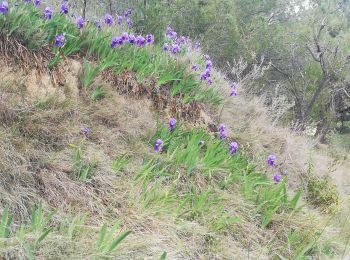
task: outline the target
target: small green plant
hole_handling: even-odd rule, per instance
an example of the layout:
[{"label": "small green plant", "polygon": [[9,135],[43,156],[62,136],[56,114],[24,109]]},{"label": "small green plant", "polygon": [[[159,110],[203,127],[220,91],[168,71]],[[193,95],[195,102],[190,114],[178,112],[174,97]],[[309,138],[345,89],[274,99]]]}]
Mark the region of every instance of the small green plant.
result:
[{"label": "small green plant", "polygon": [[68,226],[67,235],[68,239],[73,240],[74,237],[79,229],[80,228],[84,225],[86,219],[86,215],[84,214],[79,214],[81,213],[77,214],[69,224]]},{"label": "small green plant", "polygon": [[131,156],[127,154],[124,154],[119,156],[113,161],[112,165],[112,169],[116,172],[122,171],[129,163],[131,160]]},{"label": "small green plant", "polygon": [[193,188],[192,187],[191,192],[186,193],[184,196],[183,201],[179,206],[177,210],[178,210],[180,216],[183,215],[188,215],[188,218],[192,220],[197,219],[210,212],[210,210],[216,208],[214,207],[220,204],[220,198],[216,197],[211,190],[205,190],[198,192]]},{"label": "small green plant", "polygon": [[159,260],[165,260],[167,256],[167,252],[163,252],[163,254],[161,256]]},{"label": "small green plant", "polygon": [[120,228],[119,224],[117,224],[110,229],[109,231],[106,224],[104,224],[101,229],[98,236],[97,247],[99,252],[103,254],[107,254],[110,253],[117,248],[117,247],[131,232],[132,231],[127,231],[118,236],[118,237],[114,238],[114,235],[119,228]]},{"label": "small green plant", "polygon": [[55,213],[55,211],[52,212],[45,216],[44,215],[41,202],[40,204],[35,204],[32,208],[31,217],[31,221],[30,230],[34,232],[44,230],[48,224],[51,220]]},{"label": "small green plant", "polygon": [[336,187],[332,181],[329,176],[323,177],[316,176],[314,175],[310,175],[307,182],[307,200],[313,205],[319,208],[328,213],[333,212],[336,210],[339,203],[339,194]]},{"label": "small green plant", "polygon": [[295,229],[297,230],[292,230],[288,233],[287,240],[287,244],[289,249],[292,249],[292,255],[291,259],[307,259],[307,254],[311,251],[316,247],[317,247],[317,242],[320,237],[322,233],[320,230],[314,229]]},{"label": "small green plant", "polygon": [[3,211],[3,212],[0,224],[0,238],[8,238],[10,233],[10,226],[12,222],[12,218],[13,218],[12,214],[9,213],[9,208],[10,207],[6,206]]},{"label": "small green plant", "polygon": [[77,178],[82,181],[86,181],[91,178],[96,167],[97,167],[97,163],[95,161],[91,162],[90,161],[86,162],[83,157],[82,150],[80,146],[73,146],[74,151],[73,154],[73,158],[72,156],[74,167],[74,173]]},{"label": "small green plant", "polygon": [[34,242],[30,243],[25,239],[25,228],[23,227],[21,227],[20,232],[20,240],[26,252],[28,259],[33,260],[35,259],[35,253],[37,250],[40,244],[53,230],[52,228],[42,230],[35,239]]},{"label": "small green plant", "polygon": [[[18,237],[26,252],[27,256],[29,260],[35,259],[35,253],[41,243],[53,230],[53,228],[47,228],[47,227],[53,216],[55,212],[50,213],[45,216],[41,203],[35,204],[32,208],[31,216],[31,220],[29,228],[24,226],[21,226],[18,233]],[[33,233],[35,236],[35,240],[31,242],[26,238],[26,234]]]},{"label": "small green plant", "polygon": [[94,101],[98,101],[104,98],[106,94],[103,90],[101,86],[97,86],[99,87],[96,87],[93,91],[91,95],[91,99]]},{"label": "small green plant", "polygon": [[100,70],[99,66],[94,66],[90,64],[86,61],[85,60],[83,64],[83,68],[82,83],[84,88],[87,89],[92,83],[94,79],[98,74],[100,71]]}]

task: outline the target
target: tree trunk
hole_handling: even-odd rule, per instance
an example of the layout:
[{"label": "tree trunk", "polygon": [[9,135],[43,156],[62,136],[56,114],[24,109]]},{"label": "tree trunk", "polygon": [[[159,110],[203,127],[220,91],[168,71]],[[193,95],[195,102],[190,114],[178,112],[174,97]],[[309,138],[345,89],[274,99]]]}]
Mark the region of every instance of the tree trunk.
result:
[{"label": "tree trunk", "polygon": [[112,1],[113,0],[109,0],[109,11],[112,16],[113,14]]},{"label": "tree trunk", "polygon": [[143,16],[144,14],[144,19],[145,21],[147,17],[146,16],[147,2],[147,0],[142,1],[144,2],[144,9]]},{"label": "tree trunk", "polygon": [[82,16],[85,21],[86,15],[86,10],[87,4],[87,0],[84,0],[83,3],[83,8],[82,12],[83,10]]},{"label": "tree trunk", "polygon": [[309,117],[313,107],[321,93],[325,86],[327,81],[327,78],[325,77],[323,77],[316,90],[313,95],[311,100],[307,107],[307,108],[304,114],[304,123],[306,123],[309,119]]}]

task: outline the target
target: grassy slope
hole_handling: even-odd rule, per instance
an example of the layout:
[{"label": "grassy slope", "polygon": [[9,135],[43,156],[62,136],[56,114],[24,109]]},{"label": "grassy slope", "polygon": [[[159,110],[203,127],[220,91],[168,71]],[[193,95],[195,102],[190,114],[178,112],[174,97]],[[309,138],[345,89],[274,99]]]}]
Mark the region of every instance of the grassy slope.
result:
[{"label": "grassy slope", "polygon": [[[44,95],[34,96],[29,91],[34,89],[39,93],[47,87],[42,76],[35,76],[34,85],[23,76],[34,69],[28,68],[23,72],[6,71],[9,67],[3,65],[0,86],[3,99],[0,109],[1,127],[0,201],[2,206],[8,205],[15,218],[8,238],[1,240],[0,249],[5,257],[35,254],[41,257],[84,258],[109,254],[124,258],[159,257],[165,250],[171,258],[216,258],[241,259],[250,256],[258,258],[283,256],[289,258],[330,255],[337,253],[337,247],[319,238],[328,221],[328,217],[320,218],[306,209],[298,210],[286,199],[285,184],[275,185],[251,163],[243,151],[233,159],[227,153],[227,144],[221,142],[203,130],[192,129],[190,121],[170,135],[166,128],[156,124],[160,113],[161,121],[166,121],[167,111],[153,110],[155,103],[146,98],[136,99],[119,95],[115,89],[121,90],[120,85],[110,84],[99,78],[86,90],[69,85],[76,62],[68,60],[60,62],[56,71],[61,77],[63,87],[53,86],[48,97]],[[161,50],[156,47],[139,51],[137,58],[123,57],[124,61],[134,60],[133,65],[127,63],[110,65],[119,74],[125,71],[141,69],[137,80],[144,82],[149,69],[158,80],[175,78],[171,71],[157,70],[158,66],[145,67],[144,56]],[[107,253],[97,247],[98,233],[103,223],[107,223],[109,227],[118,223],[114,237],[120,232],[129,230],[133,232],[115,251]],[[186,90],[186,85],[174,84],[173,88],[184,93],[179,95],[191,103],[191,97],[200,96],[204,102],[218,102],[217,98],[211,99],[206,89],[196,93]],[[31,213],[31,206],[42,201],[46,217],[50,211],[57,210],[50,220],[29,223],[30,215],[41,215]],[[110,54],[100,54],[103,49],[100,43],[88,45],[88,51],[80,52],[88,58],[98,57],[105,64],[110,63],[106,59]],[[71,35],[77,35],[77,31],[60,17],[47,24],[40,24],[39,28],[55,28],[48,40],[57,32],[57,22],[67,24]],[[166,142],[166,152],[155,156],[152,147],[154,140],[161,136]],[[99,101],[92,101],[90,95],[100,85],[105,93],[105,98]],[[187,63],[167,61],[171,70],[181,69]],[[82,127],[92,128],[92,132],[87,139],[79,132]],[[176,77],[192,80],[187,71],[179,75],[176,71]],[[42,240],[38,240],[50,226],[52,231]],[[84,180],[78,178],[87,171],[91,176]],[[202,148],[196,144],[203,139],[207,142]],[[27,17],[23,16],[22,26],[27,23]],[[89,30],[82,35],[89,39]],[[136,52],[123,50],[124,55]],[[28,52],[42,51],[41,47]],[[34,10],[31,19],[37,19]],[[154,58],[150,64],[158,64]],[[161,85],[169,84],[163,80]],[[106,37],[104,44],[109,45]]]}]

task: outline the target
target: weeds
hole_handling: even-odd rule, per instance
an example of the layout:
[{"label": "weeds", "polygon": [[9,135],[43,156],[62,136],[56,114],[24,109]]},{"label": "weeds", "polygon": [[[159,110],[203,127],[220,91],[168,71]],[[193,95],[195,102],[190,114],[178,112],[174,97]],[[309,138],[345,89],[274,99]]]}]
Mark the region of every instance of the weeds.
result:
[{"label": "weeds", "polygon": [[127,231],[115,238],[113,237],[116,232],[119,228],[118,224],[114,226],[109,231],[106,224],[104,224],[100,230],[97,242],[97,247],[100,253],[105,254],[107,254],[111,252],[116,249],[119,244],[131,233],[131,231]]},{"label": "weeds", "polygon": [[334,185],[329,177],[324,177],[322,178],[314,175],[310,175],[307,182],[307,197],[309,202],[319,208],[326,212],[330,213],[336,211],[339,203],[339,195],[336,186]]},{"label": "weeds", "polygon": [[121,171],[129,164],[131,160],[131,156],[128,154],[124,154],[122,155],[117,157],[113,162],[112,167],[113,171],[117,172]]},{"label": "weeds", "polygon": [[106,94],[103,90],[101,86],[97,86],[99,87],[96,87],[93,91],[91,95],[91,99],[94,101],[98,101],[104,98]]},{"label": "weeds", "polygon": [[1,220],[0,227],[0,238],[8,238],[10,233],[10,224],[11,226],[13,216],[9,213],[9,208],[8,206],[4,208]]},{"label": "weeds", "polygon": [[91,178],[96,167],[97,167],[97,164],[94,160],[93,162],[87,161],[84,160],[83,155],[82,148],[79,146],[72,146],[73,148],[73,156],[72,156],[74,171],[74,175],[81,181],[86,181]]}]

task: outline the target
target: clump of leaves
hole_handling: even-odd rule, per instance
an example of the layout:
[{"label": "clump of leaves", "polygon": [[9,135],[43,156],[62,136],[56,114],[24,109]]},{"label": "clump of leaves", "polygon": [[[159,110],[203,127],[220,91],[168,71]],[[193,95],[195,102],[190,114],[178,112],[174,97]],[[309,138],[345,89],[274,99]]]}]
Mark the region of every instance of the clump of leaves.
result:
[{"label": "clump of leaves", "polygon": [[335,185],[332,181],[329,176],[322,177],[311,175],[308,180],[307,185],[307,198],[310,203],[315,206],[319,208],[325,212],[330,213],[335,211],[339,202],[339,194]]},{"label": "clump of leaves", "polygon": [[101,229],[99,233],[97,244],[98,251],[102,253],[102,254],[106,254],[111,252],[116,249],[119,244],[131,233],[131,231],[127,231],[116,237],[114,237],[114,235],[119,228],[119,224],[114,225],[109,231],[106,224],[104,224]]},{"label": "clump of leaves", "polygon": [[3,212],[0,224],[0,238],[8,238],[9,236],[10,230],[10,226],[12,222],[12,214],[9,213],[9,207],[5,207],[5,208],[3,211]]},{"label": "clump of leaves", "polygon": [[102,88],[103,87],[99,86],[97,87],[93,90],[93,91],[91,95],[91,99],[94,101],[98,101],[104,98],[106,94]]},{"label": "clump of leaves", "polygon": [[83,152],[81,147],[72,145],[71,146],[74,150],[72,157],[73,162],[74,166],[74,173],[77,178],[82,181],[86,181],[91,178],[97,166],[97,162],[96,161],[84,160]]}]

